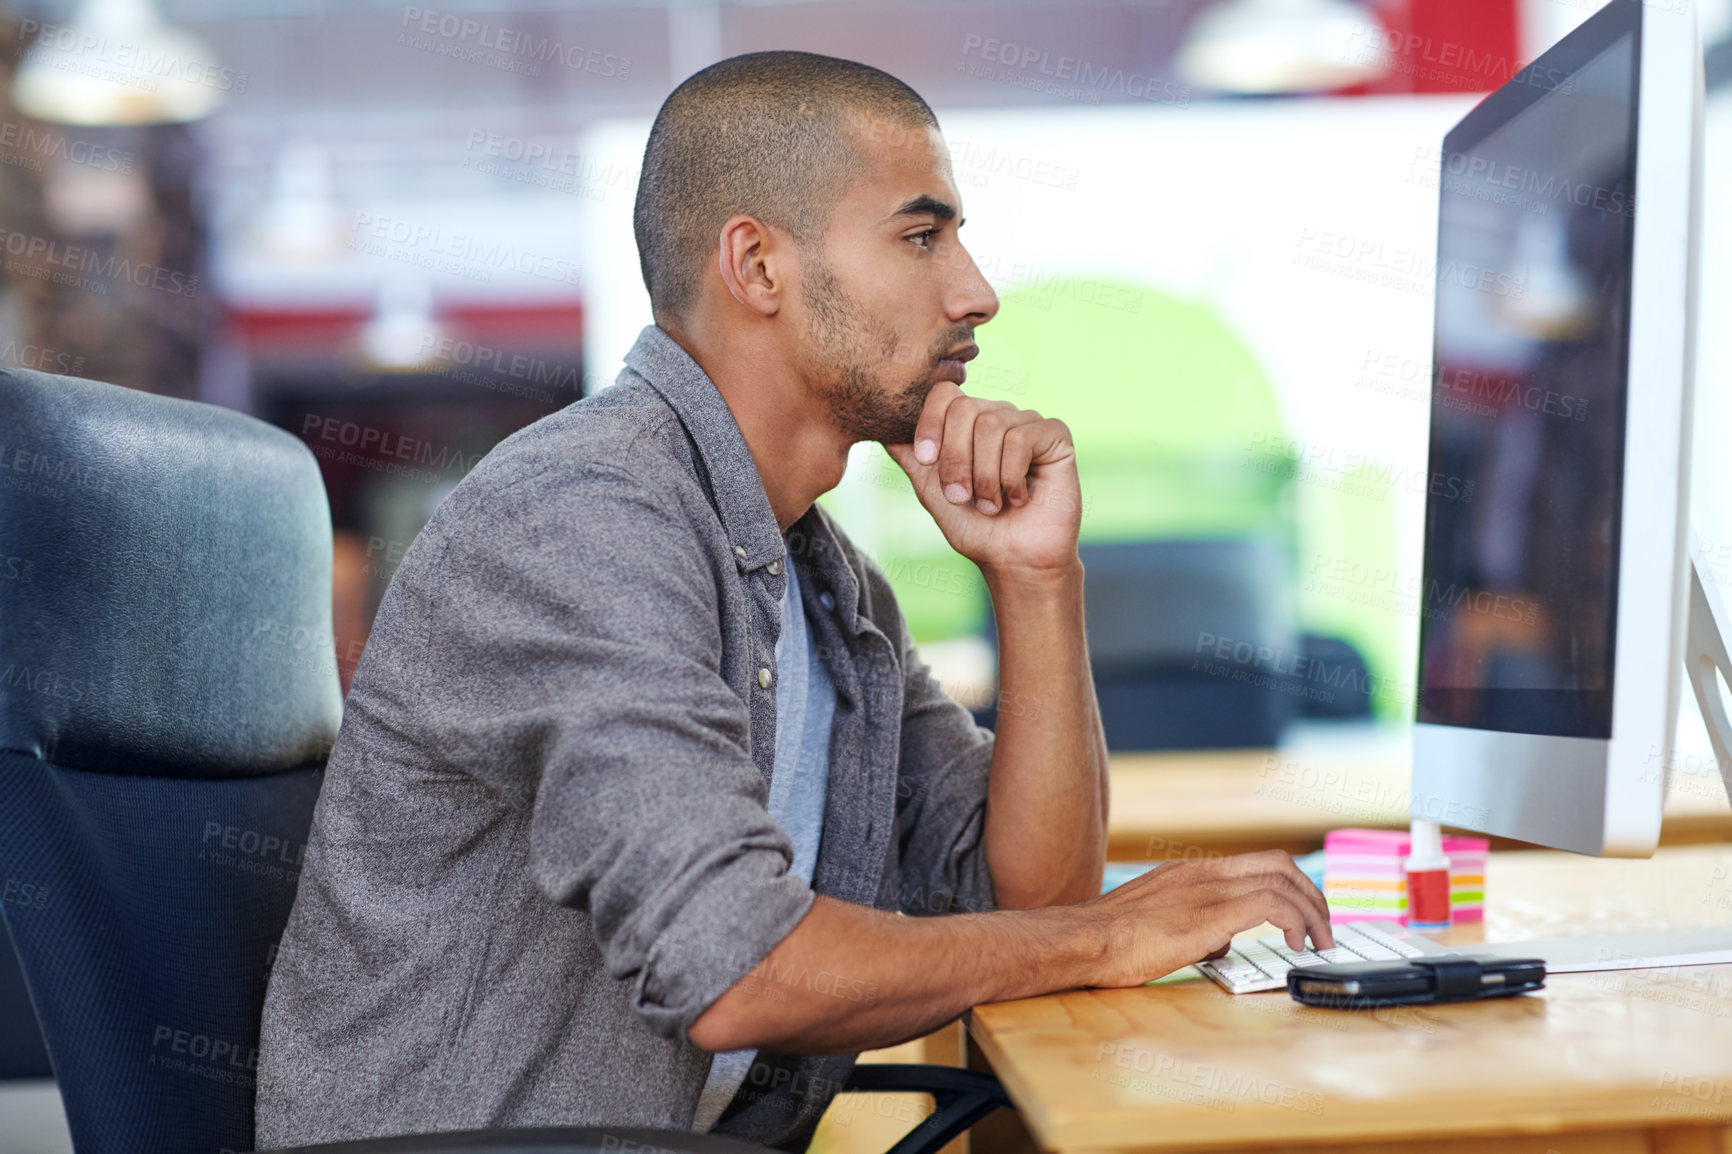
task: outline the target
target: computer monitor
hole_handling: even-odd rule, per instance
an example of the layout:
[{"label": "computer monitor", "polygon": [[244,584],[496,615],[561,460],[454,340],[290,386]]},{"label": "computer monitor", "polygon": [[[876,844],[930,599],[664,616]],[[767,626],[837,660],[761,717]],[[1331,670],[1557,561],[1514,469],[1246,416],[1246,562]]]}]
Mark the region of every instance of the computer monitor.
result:
[{"label": "computer monitor", "polygon": [[[1442,146],[1431,419],[1412,803],[1415,818],[1588,854],[1646,857],[1658,842],[1692,593],[1688,543],[1688,490],[1703,87],[1701,50],[1691,4],[1613,0],[1472,110],[1446,137]],[[1725,767],[1724,709],[1715,738]]]}]

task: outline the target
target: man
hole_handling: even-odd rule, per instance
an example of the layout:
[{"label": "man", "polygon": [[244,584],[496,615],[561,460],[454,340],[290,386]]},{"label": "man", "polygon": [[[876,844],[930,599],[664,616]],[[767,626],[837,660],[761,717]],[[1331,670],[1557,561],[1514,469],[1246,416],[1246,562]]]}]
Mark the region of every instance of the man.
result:
[{"label": "man", "polygon": [[[800,1150],[858,1051],[922,1035],[980,1003],[1080,986],[1137,984],[1223,950],[1232,933],[1272,920],[1294,944],[1330,941],[1323,898],[1280,852],[1165,867],[1102,898],[1108,764],[1083,639],[1079,482],[1064,424],[962,393],[974,333],[998,302],[959,242],[961,204],[934,116],[915,92],[876,69],[807,53],[734,57],[683,82],[659,112],[646,152],[634,224],[654,313],[614,386],[507,438],[442,503],[397,570],[355,677],[266,1004],[259,1071],[260,1146],[444,1129],[582,1123],[707,1129]],[[1002,711],[996,741],[940,690],[916,654],[884,577],[813,501],[840,481],[850,445],[884,442],[949,542],[978,565],[994,599],[1003,694],[1037,708]]]}]

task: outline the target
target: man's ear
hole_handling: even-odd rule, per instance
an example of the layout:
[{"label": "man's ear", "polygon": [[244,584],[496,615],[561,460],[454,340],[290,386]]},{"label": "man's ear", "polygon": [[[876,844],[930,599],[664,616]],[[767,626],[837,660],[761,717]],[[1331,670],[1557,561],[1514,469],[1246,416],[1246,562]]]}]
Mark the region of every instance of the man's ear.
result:
[{"label": "man's ear", "polygon": [[718,257],[721,276],[731,295],[741,304],[764,317],[776,316],[781,306],[784,286],[789,283],[785,257],[789,250],[786,238],[751,216],[738,213],[725,223],[720,234]]}]

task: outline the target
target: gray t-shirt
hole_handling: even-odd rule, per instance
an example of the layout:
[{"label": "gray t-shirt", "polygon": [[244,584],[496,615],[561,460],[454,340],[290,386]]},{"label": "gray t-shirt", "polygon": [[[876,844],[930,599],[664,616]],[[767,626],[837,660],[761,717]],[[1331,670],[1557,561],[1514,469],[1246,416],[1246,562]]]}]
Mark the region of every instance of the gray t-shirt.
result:
[{"label": "gray t-shirt", "polygon": [[[789,836],[795,852],[789,873],[811,883],[823,825],[829,764],[829,745],[836,700],[833,684],[818,654],[815,638],[807,625],[800,582],[791,557],[785,562],[789,576],[781,603],[781,626],[776,646],[776,747],[767,808],[771,817]],[[701,1094],[692,1126],[694,1132],[709,1132],[749,1073],[755,1049],[717,1053]]]}]

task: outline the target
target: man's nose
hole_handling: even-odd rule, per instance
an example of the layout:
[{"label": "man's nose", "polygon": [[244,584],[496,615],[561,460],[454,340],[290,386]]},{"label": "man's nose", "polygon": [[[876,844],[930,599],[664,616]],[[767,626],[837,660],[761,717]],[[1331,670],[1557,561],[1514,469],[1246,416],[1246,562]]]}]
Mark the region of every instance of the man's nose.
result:
[{"label": "man's nose", "polygon": [[964,250],[958,263],[956,283],[951,288],[947,312],[953,321],[966,321],[975,325],[987,323],[997,314],[1000,302],[995,291],[980,271],[970,255]]}]

